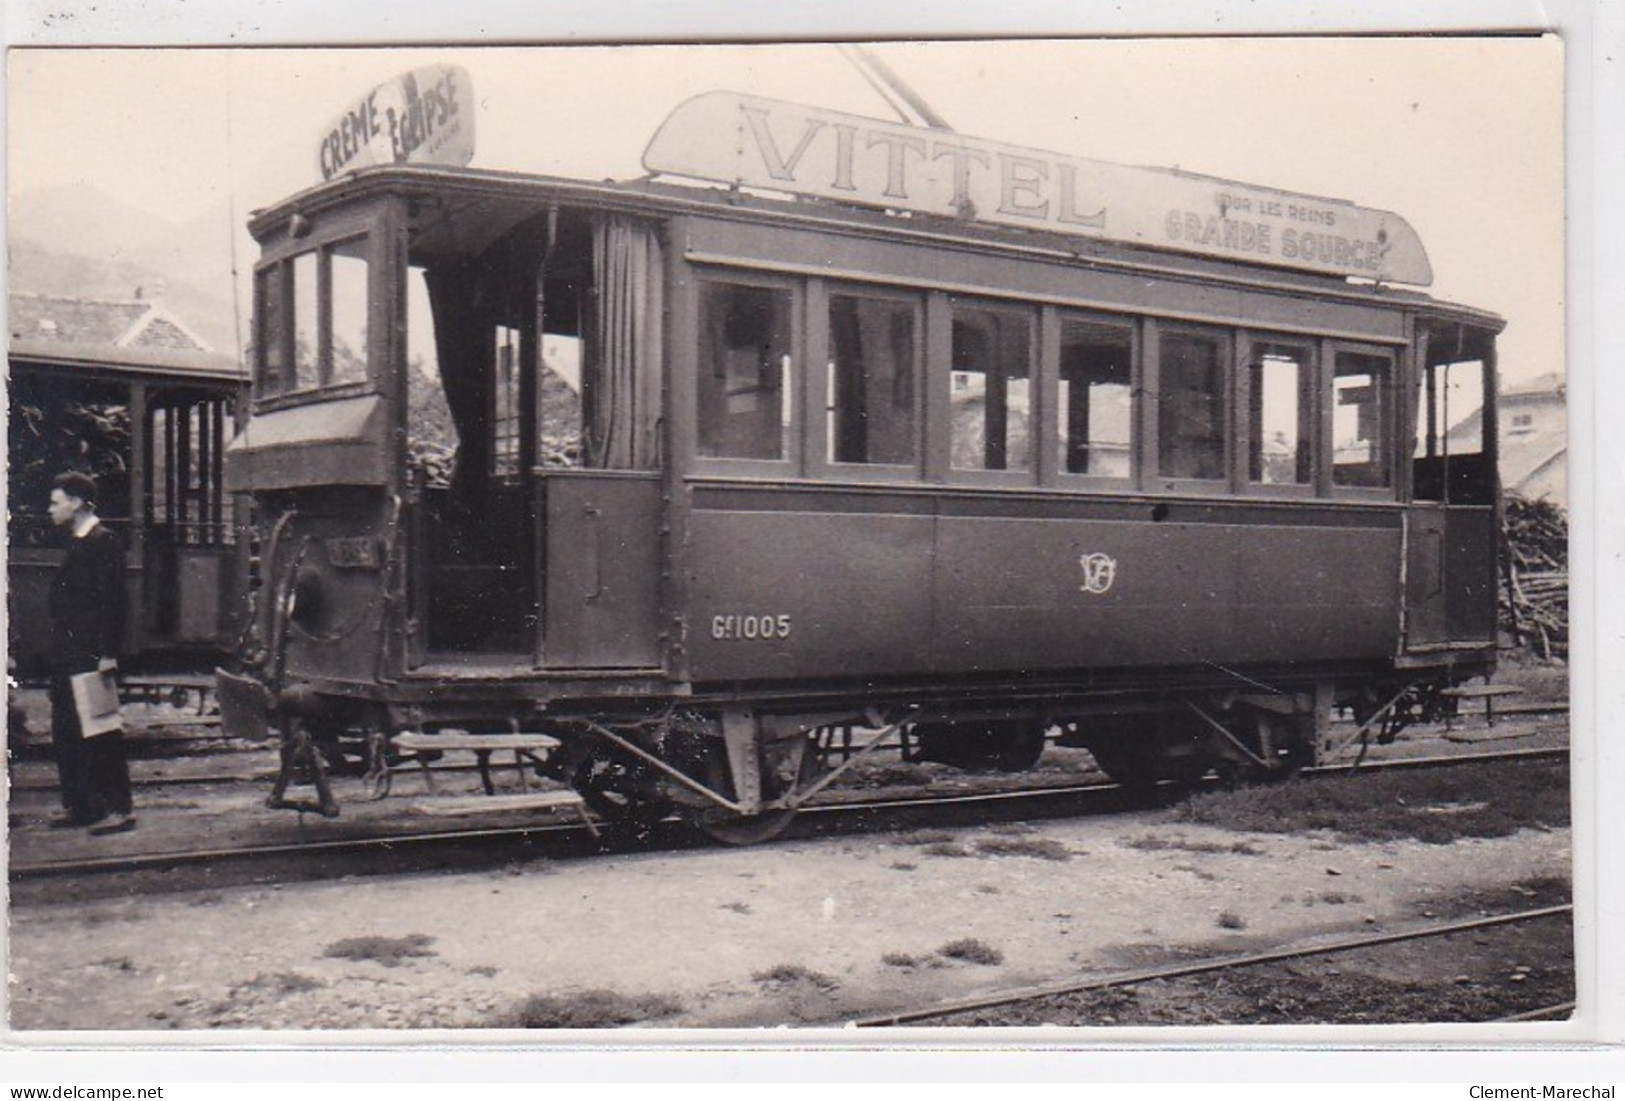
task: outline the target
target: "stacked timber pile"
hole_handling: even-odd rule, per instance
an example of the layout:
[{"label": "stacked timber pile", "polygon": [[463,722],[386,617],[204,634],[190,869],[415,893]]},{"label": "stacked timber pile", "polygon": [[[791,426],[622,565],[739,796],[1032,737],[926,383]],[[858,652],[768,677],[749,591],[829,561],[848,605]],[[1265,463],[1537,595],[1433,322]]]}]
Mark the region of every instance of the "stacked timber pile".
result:
[{"label": "stacked timber pile", "polygon": [[1501,602],[1502,622],[1518,644],[1530,646],[1542,659],[1568,658],[1568,620],[1567,519],[1563,509],[1545,500],[1529,500],[1510,494],[1505,503],[1503,532],[1505,573]]}]

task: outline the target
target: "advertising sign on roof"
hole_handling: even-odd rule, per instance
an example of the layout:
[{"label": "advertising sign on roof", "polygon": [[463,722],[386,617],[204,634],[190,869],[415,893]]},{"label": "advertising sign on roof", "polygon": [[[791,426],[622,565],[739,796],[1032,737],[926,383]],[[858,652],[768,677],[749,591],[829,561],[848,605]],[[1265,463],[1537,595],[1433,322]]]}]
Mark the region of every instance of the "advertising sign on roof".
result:
[{"label": "advertising sign on roof", "polygon": [[350,105],[323,133],[317,152],[319,174],[324,181],[351,170],[374,165],[407,163],[464,166],[471,160],[474,148],[475,107],[469,74],[461,66],[437,65],[415,69],[380,85]]},{"label": "advertising sign on roof", "polygon": [[664,122],[643,154],[645,170],[863,205],[1083,236],[1126,244],[1321,273],[1419,285],[1432,283],[1431,265],[1416,232],[1398,215],[1349,203],[1171,170],[1124,166],[735,93],[713,92],[683,102]]}]

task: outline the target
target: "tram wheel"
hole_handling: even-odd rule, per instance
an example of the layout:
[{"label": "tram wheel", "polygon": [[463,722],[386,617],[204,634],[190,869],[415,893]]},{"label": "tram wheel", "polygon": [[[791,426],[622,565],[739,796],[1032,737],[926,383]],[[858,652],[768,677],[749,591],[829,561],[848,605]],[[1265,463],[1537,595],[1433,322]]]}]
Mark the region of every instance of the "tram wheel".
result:
[{"label": "tram wheel", "polygon": [[605,751],[591,754],[578,765],[571,779],[571,785],[582,797],[588,808],[607,821],[618,839],[644,841],[658,824],[673,811],[675,803],[659,789],[658,780],[643,763],[624,753]]},{"label": "tram wheel", "polygon": [[1039,721],[1013,720],[1006,723],[996,724],[995,736],[999,747],[996,765],[1000,771],[1011,773],[1028,771],[1037,765],[1047,746],[1046,727]]},{"label": "tram wheel", "polygon": [[1037,764],[1047,744],[1044,725],[1034,720],[1016,720],[949,722],[921,724],[913,728],[912,734],[918,746],[915,759],[935,762],[970,771],[994,770],[1011,773],[1029,770]]},{"label": "tram wheel", "polygon": [[1172,779],[1168,766],[1170,762],[1159,753],[1156,746],[1127,740],[1106,742],[1091,742],[1088,748],[1098,767],[1110,779],[1125,788],[1135,791],[1149,791],[1165,780]]},{"label": "tram wheel", "polygon": [[1146,792],[1165,782],[1189,788],[1200,781],[1215,764],[1212,755],[1201,751],[1200,741],[1187,753],[1174,753],[1172,748],[1181,741],[1180,730],[1169,717],[1155,714],[1120,716],[1111,721],[1112,731],[1109,736],[1090,738],[1085,744],[1097,765],[1111,780],[1132,791]]},{"label": "tram wheel", "polygon": [[1269,768],[1251,767],[1244,780],[1262,783],[1274,783],[1293,778],[1301,769],[1314,766],[1317,757],[1312,716],[1297,714],[1292,715],[1272,713],[1260,709],[1255,714],[1256,739],[1249,739],[1248,745],[1270,762]]},{"label": "tram wheel", "polygon": [[[777,808],[750,815],[737,815],[715,805],[684,807],[683,814],[690,825],[714,840],[727,845],[740,846],[759,844],[781,836],[797,815],[797,808]],[[808,736],[800,739],[772,744],[765,751],[762,772],[763,798],[769,801],[783,797],[812,783],[819,774],[819,755],[816,737]],[[704,751],[703,771],[709,785],[716,790],[732,796],[734,792],[725,746],[721,739],[707,739]]]}]

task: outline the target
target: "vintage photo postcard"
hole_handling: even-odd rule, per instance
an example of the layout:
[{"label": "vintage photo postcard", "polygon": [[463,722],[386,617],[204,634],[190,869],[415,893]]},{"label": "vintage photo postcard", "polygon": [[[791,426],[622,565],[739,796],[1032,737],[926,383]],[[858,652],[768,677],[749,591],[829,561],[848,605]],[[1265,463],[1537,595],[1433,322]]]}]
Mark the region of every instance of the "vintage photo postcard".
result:
[{"label": "vintage photo postcard", "polygon": [[[1571,796],[1568,371],[1565,357],[1564,42],[1537,34],[1356,37],[1037,39],[652,45],[10,50],[7,76],[9,1040],[251,1044],[288,1031],[326,1043],[1209,1043],[1540,1043],[1595,1035]],[[82,740],[65,683],[116,659],[123,730]]]}]

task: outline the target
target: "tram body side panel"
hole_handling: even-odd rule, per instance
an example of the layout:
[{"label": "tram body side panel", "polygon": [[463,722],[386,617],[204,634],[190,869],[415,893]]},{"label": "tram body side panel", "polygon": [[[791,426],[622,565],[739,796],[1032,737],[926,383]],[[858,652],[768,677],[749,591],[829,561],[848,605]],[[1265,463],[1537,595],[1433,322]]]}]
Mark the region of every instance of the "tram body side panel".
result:
[{"label": "tram body side panel", "polygon": [[690,520],[689,646],[693,680],[817,679],[932,672],[932,564],[936,519],[930,515],[790,511],[696,510]]},{"label": "tram body side panel", "polygon": [[1498,610],[1498,521],[1493,507],[1451,508],[1445,522],[1445,567],[1447,616],[1453,640],[1477,641],[1493,647],[1496,637]]},{"label": "tram body side panel", "polygon": [[566,668],[652,668],[660,663],[661,544],[661,475],[577,471],[549,474],[540,484],[535,512],[545,518],[546,559],[543,568],[545,591],[544,661],[548,666]]},{"label": "tram body side panel", "polygon": [[936,612],[935,665],[937,673],[1191,665],[1214,661],[1228,666],[1383,658],[1397,647],[1400,534],[1394,529],[1213,523],[943,517],[939,522],[935,571]]},{"label": "tram body side panel", "polygon": [[1078,517],[971,516],[768,510],[697,509],[693,516],[690,639],[694,680],[778,680],[840,677],[1020,673],[1147,666],[1380,660],[1392,656],[1398,645],[1401,536],[1397,516],[1391,525],[1202,523]]},{"label": "tram body side panel", "polygon": [[274,568],[279,572],[292,570],[292,604],[287,626],[286,669],[291,678],[373,683],[380,673],[381,650],[389,625],[384,622],[393,604],[385,598],[386,570],[385,506],[380,494],[373,507],[350,507],[323,515],[308,507],[286,528]]}]

